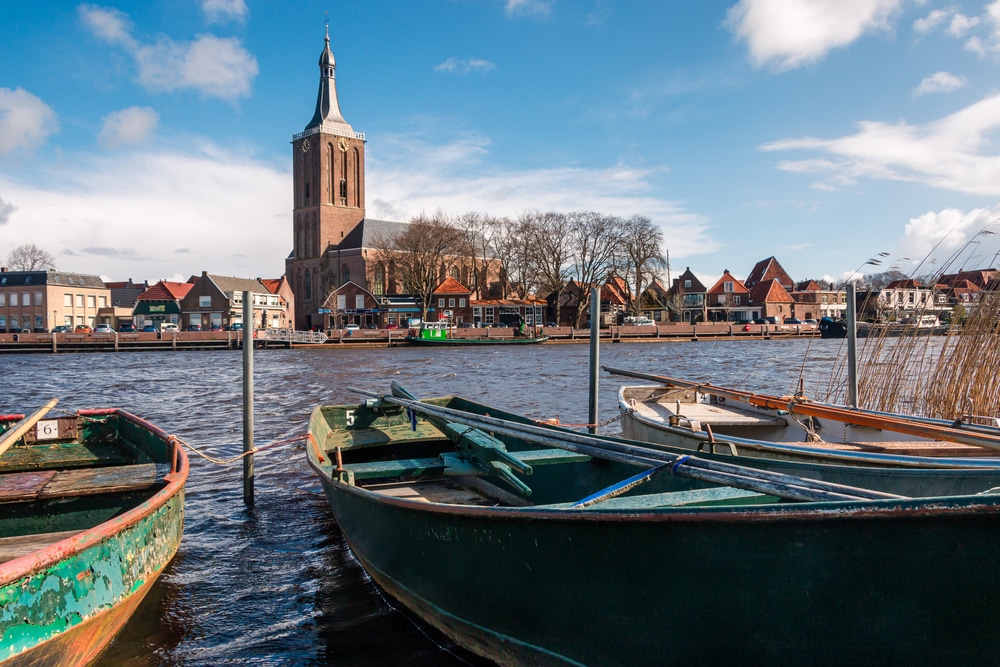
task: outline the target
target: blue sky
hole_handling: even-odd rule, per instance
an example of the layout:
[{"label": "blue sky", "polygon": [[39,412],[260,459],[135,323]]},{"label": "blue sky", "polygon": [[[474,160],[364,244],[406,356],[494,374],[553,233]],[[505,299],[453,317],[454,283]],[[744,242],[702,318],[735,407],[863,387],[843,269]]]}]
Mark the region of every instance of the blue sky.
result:
[{"label": "blue sky", "polygon": [[367,215],[396,221],[435,210],[516,215],[524,211],[590,209],[619,215],[646,214],[663,228],[673,277],[688,267],[710,284],[726,269],[743,279],[756,261],[774,254],[795,279],[846,277],[878,252],[891,253],[881,267],[912,271],[931,254],[941,267],[957,252],[951,268],[996,266],[997,236],[980,233],[1000,217],[1000,84],[1000,1],[862,0],[617,1],[601,0],[371,0],[360,2],[218,0],[146,0],[142,2],[0,3],[0,259],[14,246],[31,242],[52,252],[59,268],[115,279],[184,279],[203,270],[224,275],[278,277],[291,246],[291,135],[303,130],[314,109],[327,11],[341,108],[353,129],[367,133]]}]

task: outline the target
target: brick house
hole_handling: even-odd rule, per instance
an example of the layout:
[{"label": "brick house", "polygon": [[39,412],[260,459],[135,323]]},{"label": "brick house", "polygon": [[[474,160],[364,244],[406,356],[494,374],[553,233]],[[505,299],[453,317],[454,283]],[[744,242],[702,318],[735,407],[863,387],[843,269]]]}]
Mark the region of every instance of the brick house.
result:
[{"label": "brick house", "polygon": [[789,294],[795,302],[793,309],[794,317],[804,320],[810,319],[817,320],[826,317],[837,319],[844,317],[846,310],[846,292],[842,291],[825,289],[815,281],[809,280],[797,284],[794,291]]},{"label": "brick house", "polygon": [[[428,320],[447,320],[456,325],[474,322],[474,311],[471,296],[471,290],[465,286],[452,276],[448,276],[434,291],[432,295],[432,301],[428,309]],[[430,316],[433,308],[434,317]]]},{"label": "brick house", "polygon": [[788,292],[776,279],[769,279],[757,283],[750,291],[750,299],[754,307],[755,313],[759,307],[759,317],[774,317],[779,324],[786,318],[793,317],[793,309],[794,301]]},{"label": "brick house", "polygon": [[141,329],[146,326],[158,326],[163,323],[172,323],[181,325],[181,301],[192,288],[193,282],[180,283],[160,280],[137,297],[132,313],[133,322],[137,329]]},{"label": "brick house", "polygon": [[670,301],[669,306],[679,320],[686,323],[703,322],[707,320],[708,314],[707,307],[708,297],[706,288],[688,267],[681,275],[673,280],[673,284],[669,291]]},{"label": "brick house", "polygon": [[365,288],[352,281],[348,281],[330,293],[323,305],[322,310],[325,318],[324,325],[325,329],[341,329],[350,324],[355,324],[363,328],[383,328],[384,324],[381,317],[382,311],[379,300]]},{"label": "brick house", "polygon": [[750,300],[750,291],[743,282],[736,278],[726,269],[722,277],[707,291],[708,309],[708,320],[715,322],[747,322],[753,319],[753,311]]},{"label": "brick house", "polygon": [[[204,329],[216,327],[226,328],[238,324],[247,328],[292,328],[286,310],[286,302],[281,296],[271,293],[260,280],[214,275],[203,272],[201,276],[189,280],[192,286],[180,302],[182,317],[181,327],[197,325]],[[246,290],[252,293],[253,323],[243,322],[243,294]]]}]

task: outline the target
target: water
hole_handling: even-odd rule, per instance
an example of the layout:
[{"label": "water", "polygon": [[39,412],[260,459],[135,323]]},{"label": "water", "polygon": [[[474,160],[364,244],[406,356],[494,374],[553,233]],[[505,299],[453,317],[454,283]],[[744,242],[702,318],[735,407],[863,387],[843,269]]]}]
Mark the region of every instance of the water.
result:
[{"label": "water", "polygon": [[[255,508],[243,507],[241,463],[221,467],[192,454],[187,490],[185,535],[179,552],[128,625],[97,664],[102,666],[229,665],[447,666],[484,664],[385,599],[353,558],[331,515],[319,485],[307,464],[302,440],[266,450],[256,456]],[[555,417],[568,424],[588,421],[588,345],[543,345],[513,348],[270,350],[255,353],[255,434],[258,447],[304,435],[310,411],[318,404],[358,401],[347,387],[386,391],[394,379],[418,396],[459,395],[539,419]],[[0,413],[29,412],[56,396],[61,410],[118,406],[145,418],[215,458],[228,458],[242,451],[242,360],[240,351],[12,355],[0,357]],[[601,364],[777,394],[794,393],[802,369],[807,391],[822,396],[837,359],[839,342],[816,340],[605,344],[601,349]],[[601,373],[600,420],[617,416],[616,387],[633,382]],[[616,423],[601,432],[615,433]]]}]

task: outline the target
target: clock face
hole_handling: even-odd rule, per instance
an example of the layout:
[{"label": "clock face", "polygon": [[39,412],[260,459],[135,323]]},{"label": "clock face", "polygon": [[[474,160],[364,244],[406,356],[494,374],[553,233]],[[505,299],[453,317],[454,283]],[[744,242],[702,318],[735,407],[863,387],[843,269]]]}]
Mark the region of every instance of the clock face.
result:
[{"label": "clock face", "polygon": [[308,151],[310,147],[310,142],[308,138],[302,141],[301,148],[303,152],[308,152]]},{"label": "clock face", "polygon": [[339,148],[342,152],[346,152],[348,147],[349,143],[347,139],[343,137],[339,139],[338,144]]}]

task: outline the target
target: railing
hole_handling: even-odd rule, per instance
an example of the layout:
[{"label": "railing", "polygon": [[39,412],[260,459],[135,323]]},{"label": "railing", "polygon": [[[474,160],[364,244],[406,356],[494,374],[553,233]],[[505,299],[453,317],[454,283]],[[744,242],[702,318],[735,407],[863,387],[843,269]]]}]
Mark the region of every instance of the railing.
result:
[{"label": "railing", "polygon": [[258,340],[265,340],[289,342],[302,343],[324,343],[329,339],[325,333],[317,331],[297,331],[288,329],[272,328],[268,328],[258,333]]},{"label": "railing", "polygon": [[334,126],[321,125],[293,135],[293,141],[322,132],[328,134],[357,139],[365,142],[365,133],[359,132],[347,131]]}]

